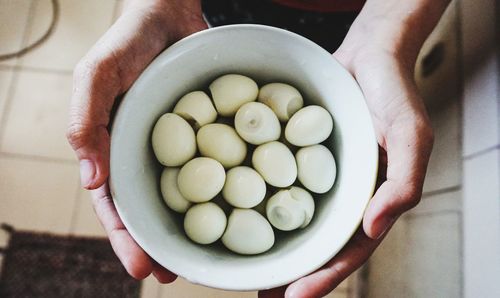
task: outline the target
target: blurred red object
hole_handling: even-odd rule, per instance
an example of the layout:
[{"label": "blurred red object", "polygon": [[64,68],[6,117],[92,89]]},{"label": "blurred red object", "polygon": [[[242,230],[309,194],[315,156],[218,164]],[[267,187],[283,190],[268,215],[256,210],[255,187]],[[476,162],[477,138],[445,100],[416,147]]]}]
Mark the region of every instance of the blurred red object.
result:
[{"label": "blurred red object", "polygon": [[359,12],[363,6],[366,1],[364,0],[272,0],[276,3],[282,5],[299,9],[320,12]]}]

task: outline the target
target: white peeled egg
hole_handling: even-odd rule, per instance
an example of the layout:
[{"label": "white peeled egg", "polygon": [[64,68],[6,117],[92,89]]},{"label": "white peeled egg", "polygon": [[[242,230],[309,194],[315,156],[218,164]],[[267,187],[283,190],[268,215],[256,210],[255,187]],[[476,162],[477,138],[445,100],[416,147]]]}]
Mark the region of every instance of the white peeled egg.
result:
[{"label": "white peeled egg", "polygon": [[326,193],[331,189],[335,181],[336,175],[336,163],[334,158],[329,149],[322,145],[315,145],[302,148],[296,153],[296,158],[298,170],[298,180],[309,190],[316,193]]},{"label": "white peeled egg", "polygon": [[222,191],[223,196],[226,201],[234,207],[243,208],[252,208],[259,204],[264,199],[266,192],[266,185],[264,179],[252,168],[244,166],[241,166],[230,169],[226,174],[226,181]]},{"label": "white peeled egg", "polygon": [[218,161],[226,168],[230,168],[241,164],[245,158],[247,153],[247,145],[240,137],[235,130],[235,129],[228,125],[215,123],[202,126],[197,134],[197,142],[201,155],[212,158]]},{"label": "white peeled egg", "polygon": [[173,113],[166,113],[159,118],[153,129],[152,136],[152,145],[154,153],[161,164],[171,167],[181,166],[196,155],[196,140],[194,131],[187,121],[181,117]]},{"label": "white peeled egg", "polygon": [[233,116],[242,105],[248,102],[255,101],[258,94],[258,86],[251,78],[237,74],[228,74],[220,77],[213,81],[209,86],[215,106],[219,114],[224,117]]},{"label": "white peeled egg", "polygon": [[223,210],[215,204],[211,202],[207,202],[205,203],[197,204],[191,207],[186,213],[184,220],[184,229],[188,237],[193,241],[200,244],[209,244],[218,240],[223,234],[225,230],[227,222],[226,216]]},{"label": "white peeled egg", "polygon": [[297,167],[294,156],[288,147],[281,143],[276,141],[274,141],[258,146],[255,150],[252,157],[252,163],[254,168],[264,179],[269,184],[276,187],[287,187],[294,183],[297,177]]},{"label": "white peeled egg", "polygon": [[235,116],[235,128],[239,135],[246,141],[251,144],[258,145],[279,139],[281,132],[281,125],[275,113],[266,105],[258,102],[249,102],[240,107]]},{"label": "white peeled egg", "polygon": [[217,161],[211,158],[203,157],[199,157],[193,159],[185,164],[181,169],[178,175],[178,184],[179,190],[183,197],[189,201],[197,203],[209,201],[217,195],[222,189],[225,182],[225,172],[223,166]]},{"label": "white peeled egg", "polygon": [[277,229],[285,231],[290,231],[299,228],[304,228],[309,224],[313,216],[315,207],[313,197],[305,190],[299,187],[291,187],[290,189],[286,189],[279,191],[268,200],[266,207],[266,215],[271,224]]},{"label": "white peeled egg", "polygon": [[329,137],[333,128],[333,122],[332,117],[328,111],[322,107],[315,105],[307,106],[299,110],[291,117],[286,126],[285,131],[285,138],[293,145],[302,147],[321,143]]},{"label": "white peeled egg", "polygon": [[280,121],[288,121],[291,116],[296,112],[303,107],[303,98],[299,91],[294,87],[290,85],[282,83],[271,83],[263,86],[261,88],[258,95],[258,101],[262,102],[271,108],[278,117]]},{"label": "white peeled egg", "polygon": [[193,124],[196,129],[207,124],[215,121],[217,117],[217,113],[213,105],[211,100],[205,92],[201,91],[193,91],[181,97],[173,109],[173,113],[174,113],[182,117],[189,122],[194,122]]},{"label": "white peeled egg", "polygon": [[163,170],[161,176],[160,183],[160,187],[163,198],[168,207],[177,212],[181,213],[185,213],[192,204],[191,202],[185,199],[179,191],[177,183],[178,174],[180,170],[179,168],[172,168],[168,167]]},{"label": "white peeled egg", "polygon": [[273,229],[267,220],[258,212],[252,209],[234,209],[229,217],[226,230],[222,237],[222,241],[225,246],[232,251],[240,254],[249,255],[262,253],[270,249],[273,245],[275,239]]}]

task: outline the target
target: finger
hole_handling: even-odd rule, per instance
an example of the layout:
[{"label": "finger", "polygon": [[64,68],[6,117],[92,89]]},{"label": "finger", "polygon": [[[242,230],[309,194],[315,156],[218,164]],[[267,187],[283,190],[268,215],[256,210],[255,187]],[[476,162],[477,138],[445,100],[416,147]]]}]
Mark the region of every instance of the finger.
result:
[{"label": "finger", "polygon": [[164,284],[174,282],[178,276],[173,273],[169,271],[157,263],[153,261],[153,274],[155,277],[159,282]]},{"label": "finger", "polygon": [[373,239],[380,237],[394,222],[401,214],[417,205],[420,200],[427,166],[432,148],[433,137],[431,128],[423,122],[408,120],[408,123],[400,123],[392,127],[385,138],[388,164],[387,169],[387,180],[379,187],[367,208],[364,215],[363,226],[366,234]]},{"label": "finger", "polygon": [[143,279],[149,275],[153,269],[153,263],[149,256],[142,250],[127,231],[119,217],[113,202],[111,198],[107,184],[91,192],[93,200],[93,206],[96,213],[109,238],[113,249],[119,259],[129,274],[136,279]]},{"label": "finger", "polygon": [[375,240],[371,239],[365,235],[362,229],[359,227],[354,236],[349,242],[335,257],[319,270],[292,283],[286,290],[285,297],[290,298],[298,297],[302,298],[317,297],[322,297],[326,295],[334,289],[345,279],[365,262],[371,255],[375,249],[380,244],[381,239]]},{"label": "finger", "polygon": [[67,137],[80,162],[81,181],[83,186],[88,189],[94,189],[102,185],[107,179],[109,172],[109,155],[110,137],[108,131],[111,110],[117,96],[126,91],[152,59],[165,47],[168,36],[164,31],[160,30],[159,21],[151,14],[141,16],[142,11],[133,11],[120,18],[77,65],[74,72],[72,97],[70,109],[70,117],[67,132]]},{"label": "finger", "polygon": [[259,291],[258,293],[258,297],[261,298],[280,298],[284,297],[287,286],[283,286],[267,290]]}]

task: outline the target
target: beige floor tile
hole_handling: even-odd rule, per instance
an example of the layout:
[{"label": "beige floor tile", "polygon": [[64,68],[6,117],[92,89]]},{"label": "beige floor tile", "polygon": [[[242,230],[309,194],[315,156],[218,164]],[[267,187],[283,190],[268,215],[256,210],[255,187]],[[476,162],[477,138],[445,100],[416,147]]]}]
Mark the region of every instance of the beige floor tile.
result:
[{"label": "beige floor tile", "polygon": [[4,110],[7,99],[7,95],[11,84],[13,75],[13,71],[10,69],[6,68],[4,69],[0,69],[0,123],[1,123]]},{"label": "beige floor tile", "polygon": [[197,285],[192,284],[181,278],[178,278],[174,283],[167,285],[161,285],[161,298],[190,298],[194,297],[213,298],[257,298],[257,292],[234,292],[218,290]]},{"label": "beige floor tile", "polygon": [[405,233],[405,223],[402,221],[397,221],[389,233],[370,259],[368,265],[367,297],[371,298],[386,297],[399,297],[404,290],[403,284],[404,282],[404,272],[403,263],[406,256],[404,252],[403,244],[406,242]]},{"label": "beige floor tile", "polygon": [[[33,0],[0,0],[0,56],[18,51],[22,46],[23,39],[29,15],[30,6]],[[0,65],[15,65],[17,59],[1,60]]]},{"label": "beige floor tile", "polygon": [[[457,14],[456,1],[453,1],[435,29],[426,41],[419,55],[416,66],[415,77],[420,91],[428,109],[431,122],[435,132],[435,143],[429,166],[423,192],[428,192],[458,186],[461,180],[461,130],[460,94],[459,65],[457,32]],[[427,61],[437,61],[441,60],[436,69],[429,74],[424,74],[424,70],[430,69],[422,65],[433,65]],[[438,52],[437,48],[441,49],[441,58]]]},{"label": "beige floor tile", "polygon": [[498,93],[500,86],[500,71],[499,67],[500,61],[498,54],[498,2],[489,0],[461,0],[461,34],[464,83],[463,90],[463,113],[464,117],[463,136],[464,156],[469,156],[500,144],[500,126],[498,120],[500,116]]},{"label": "beige floor tile", "polygon": [[0,214],[1,221],[12,225],[18,229],[27,229],[41,231],[49,231],[59,233],[69,233],[72,213],[74,206],[79,179],[77,166],[72,164],[58,163],[4,157],[0,157],[0,199],[1,203]]},{"label": "beige floor tile", "polygon": [[[384,241],[371,258],[369,263],[368,286],[368,297],[461,297],[461,233],[460,229],[461,221],[460,213],[443,209],[434,213],[408,214],[397,222]],[[442,200],[451,202],[457,197],[457,193],[449,193],[430,200]]]},{"label": "beige floor tile", "polygon": [[81,190],[76,202],[75,207],[73,222],[70,233],[77,235],[90,236],[96,236],[105,237],[106,234],[95,214],[92,204],[91,197],[89,192],[85,190]]},{"label": "beige floor tile", "polygon": [[461,297],[461,247],[460,216],[457,214],[450,213],[448,214],[416,217],[408,221],[408,229],[407,256],[405,266],[405,286],[412,297]]},{"label": "beige floor tile", "polygon": [[[103,34],[111,24],[115,4],[115,0],[89,0],[85,1],[75,0],[65,0],[60,2],[60,16],[59,21],[53,35],[41,46],[21,58],[21,65],[48,69],[67,70],[72,70],[78,61]],[[34,40],[43,34],[43,30],[47,27],[51,17],[51,6],[49,0],[38,0],[36,5],[31,27],[28,30],[28,40]]]},{"label": "beige floor tile", "polygon": [[347,290],[339,289],[338,288],[336,289],[328,294],[329,295],[324,296],[324,298],[350,298],[349,293]]},{"label": "beige floor tile", "polygon": [[429,114],[434,131],[435,139],[433,150],[429,163],[426,178],[424,185],[424,193],[430,192],[447,188],[457,187],[461,185],[462,175],[461,131],[461,122],[460,107],[458,101],[451,101],[435,110],[431,110]]},{"label": "beige floor tile", "polygon": [[[420,52],[417,60],[415,72],[415,78],[419,89],[426,105],[431,108],[436,108],[443,104],[445,104],[451,100],[458,101],[460,94],[459,63],[458,50],[459,46],[457,30],[458,23],[457,18],[457,0],[451,2],[451,3],[435,29],[427,39]],[[437,65],[433,72],[427,73],[423,72],[432,69],[431,65]]]},{"label": "beige floor tile", "polygon": [[500,297],[500,288],[499,284],[500,268],[500,164],[500,148],[464,161],[464,206],[463,210],[464,218],[464,278],[465,297]]},{"label": "beige floor tile", "polygon": [[119,18],[122,13],[124,6],[124,0],[116,0],[115,10],[114,11],[113,18],[113,22],[114,22]]},{"label": "beige floor tile", "polygon": [[5,120],[6,125],[3,129],[3,136],[0,147],[2,152],[14,153],[75,160],[75,156],[65,138],[65,132],[67,124],[68,111],[71,94],[71,74],[57,74],[41,72],[32,72],[24,70],[19,73],[9,110]]},{"label": "beige floor tile", "polygon": [[159,298],[160,292],[160,284],[157,280],[153,275],[150,275],[149,277],[142,281],[140,297],[143,298]]},{"label": "beige floor tile", "polygon": [[415,216],[426,215],[436,213],[451,212],[460,213],[462,210],[462,193],[459,189],[458,191],[450,192],[428,196],[424,197],[417,206],[406,213],[410,217]]},{"label": "beige floor tile", "polygon": [[354,278],[353,276],[351,277],[351,276],[349,277],[342,282],[342,283],[338,285],[336,289],[339,290],[345,290],[349,289],[352,277],[353,278]]}]

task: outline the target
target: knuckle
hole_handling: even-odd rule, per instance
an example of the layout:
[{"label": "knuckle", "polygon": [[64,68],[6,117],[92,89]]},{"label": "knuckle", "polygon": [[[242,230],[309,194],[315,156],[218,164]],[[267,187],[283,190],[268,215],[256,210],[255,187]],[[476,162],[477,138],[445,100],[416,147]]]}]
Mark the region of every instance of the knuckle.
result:
[{"label": "knuckle", "polygon": [[80,60],[75,67],[73,73],[73,77],[76,82],[92,79],[100,78],[111,71],[112,71],[112,60],[110,57],[106,56],[95,57],[90,55],[87,55]]},{"label": "knuckle", "polygon": [[421,188],[417,186],[418,185],[411,183],[413,184],[408,184],[400,191],[399,196],[399,200],[404,209],[407,210],[411,209],[417,206],[419,203],[421,199]]},{"label": "knuckle", "polygon": [[71,121],[67,128],[66,133],[66,137],[69,143],[72,147],[75,150],[80,148],[84,146],[89,136],[90,132],[90,127],[86,125],[84,125],[81,121],[77,120],[75,121]]}]

